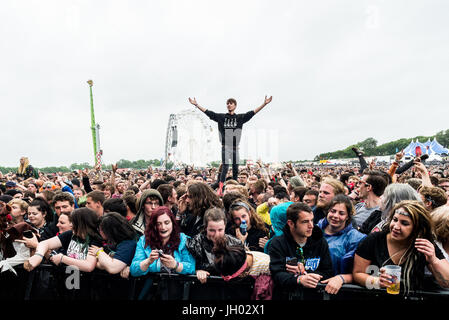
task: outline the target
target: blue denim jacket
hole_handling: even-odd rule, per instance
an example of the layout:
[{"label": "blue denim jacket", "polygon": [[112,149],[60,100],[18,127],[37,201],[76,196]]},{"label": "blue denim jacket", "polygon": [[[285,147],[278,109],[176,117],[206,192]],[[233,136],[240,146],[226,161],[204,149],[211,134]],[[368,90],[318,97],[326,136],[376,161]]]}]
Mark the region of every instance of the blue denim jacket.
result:
[{"label": "blue denim jacket", "polygon": [[[152,250],[149,246],[145,247],[145,235],[140,237],[140,238],[137,244],[135,254],[130,267],[130,272],[132,276],[136,277],[145,275],[149,272],[152,272],[156,273],[161,272],[161,262],[160,258],[154,261],[149,267],[146,271],[141,270],[140,265],[141,262],[149,257]],[[176,261],[182,263],[183,268],[180,274],[195,274],[195,260],[186,247],[186,241],[188,237],[184,233],[180,233],[180,243],[178,249],[174,253],[174,257]]]}]

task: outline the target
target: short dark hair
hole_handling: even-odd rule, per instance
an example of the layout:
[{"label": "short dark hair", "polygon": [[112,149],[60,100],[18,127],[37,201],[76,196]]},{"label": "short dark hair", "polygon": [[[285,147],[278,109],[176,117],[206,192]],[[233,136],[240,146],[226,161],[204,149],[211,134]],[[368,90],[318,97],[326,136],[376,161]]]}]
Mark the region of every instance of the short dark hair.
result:
[{"label": "short dark hair", "polygon": [[388,183],[385,176],[381,171],[374,170],[371,170],[364,172],[364,175],[368,175],[366,182],[372,186],[373,193],[377,196],[379,197],[383,194],[386,187],[387,187]]},{"label": "short dark hair", "polygon": [[89,192],[86,196],[86,198],[90,197],[94,202],[100,202],[103,206],[103,204],[105,201],[105,196],[103,192],[101,191],[96,190]]},{"label": "short dark hair", "polygon": [[273,196],[277,199],[281,200],[285,199],[289,199],[290,201],[290,198],[288,194],[285,192],[281,191],[277,193]]},{"label": "short dark hair", "polygon": [[319,191],[315,190],[309,190],[303,195],[312,195],[318,198],[319,194]]},{"label": "short dark hair", "polygon": [[237,103],[236,99],[232,98],[228,98],[230,99],[227,99],[226,104],[228,104],[230,102],[236,105],[237,105]]},{"label": "short dark hair", "polygon": [[311,208],[306,204],[301,202],[297,202],[292,204],[287,208],[287,219],[292,221],[295,224],[299,217],[299,213],[303,211],[310,213],[312,213],[313,212]]},{"label": "short dark hair", "polygon": [[164,203],[167,203],[168,198],[171,196],[172,196],[173,190],[174,188],[172,184],[166,183],[167,184],[162,184],[158,186],[157,190],[161,195],[163,199]]},{"label": "short dark hair", "polygon": [[167,181],[160,179],[156,179],[152,182],[151,183],[151,188],[157,190],[158,187],[162,184],[167,184]]},{"label": "short dark hair", "polygon": [[124,200],[120,198],[111,198],[104,201],[103,206],[105,212],[116,212],[120,214],[121,216],[126,217],[127,215],[127,208],[126,204]]},{"label": "short dark hair", "polygon": [[62,201],[68,201],[70,205],[74,205],[74,197],[70,194],[66,192],[60,192],[55,195],[51,201],[53,205],[57,203],[55,202]]},{"label": "short dark hair", "polygon": [[341,174],[340,179],[340,181],[346,185],[347,182],[350,176],[354,175],[348,172],[344,172],[346,173]]},{"label": "short dark hair", "polygon": [[299,197],[299,201],[302,201],[304,196],[308,190],[308,188],[303,186],[298,186],[293,189],[293,193],[294,193],[296,197]]},{"label": "short dark hair", "polygon": [[137,208],[136,206],[137,198],[134,194],[128,193],[124,192],[126,193],[122,196],[122,199],[125,203],[128,208],[135,214],[137,214]]},{"label": "short dark hair", "polygon": [[223,208],[212,207],[208,209],[207,209],[204,215],[203,220],[204,227],[206,228],[210,220],[211,221],[217,222],[221,221],[224,221],[225,226],[227,222],[227,218]]}]

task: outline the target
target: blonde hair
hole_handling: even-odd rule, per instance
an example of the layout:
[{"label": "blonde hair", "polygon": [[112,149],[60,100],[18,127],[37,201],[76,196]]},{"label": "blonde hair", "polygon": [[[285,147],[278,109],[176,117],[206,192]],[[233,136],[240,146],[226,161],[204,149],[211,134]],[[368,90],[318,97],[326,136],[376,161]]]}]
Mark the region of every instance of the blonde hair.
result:
[{"label": "blonde hair", "polygon": [[238,192],[244,196],[245,198],[249,198],[249,194],[248,189],[244,186],[240,185],[236,185],[235,188],[237,191]]},{"label": "blonde hair", "polygon": [[326,184],[330,185],[333,189],[334,191],[334,195],[341,194],[345,194],[345,188],[342,182],[336,179],[327,177],[321,183],[321,185]]},{"label": "blonde hair", "polygon": [[21,210],[26,212],[28,208],[28,203],[23,200],[19,199],[11,199],[13,200],[9,201],[8,205],[12,206],[14,204],[18,204]]},{"label": "blonde hair", "polygon": [[24,159],[24,164],[20,163],[20,165],[18,169],[18,173],[20,174],[24,174],[26,169],[29,165],[29,159],[27,157],[23,157],[20,159]]},{"label": "blonde hair", "polygon": [[431,217],[434,224],[434,233],[437,240],[443,243],[449,240],[449,206],[441,206],[436,209],[431,213]]}]

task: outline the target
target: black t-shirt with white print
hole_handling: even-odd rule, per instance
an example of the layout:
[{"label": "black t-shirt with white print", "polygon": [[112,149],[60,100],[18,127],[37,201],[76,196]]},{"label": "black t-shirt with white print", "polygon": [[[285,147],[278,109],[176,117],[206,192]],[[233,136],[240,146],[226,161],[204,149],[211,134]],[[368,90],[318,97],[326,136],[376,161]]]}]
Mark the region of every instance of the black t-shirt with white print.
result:
[{"label": "black t-shirt with white print", "polygon": [[[234,114],[232,115],[228,113],[216,113],[206,109],[205,113],[210,119],[218,123],[218,128],[220,136],[220,141],[223,146],[227,145],[228,146],[233,145],[231,146],[237,147],[239,144],[241,136],[241,131],[243,124],[250,120],[255,114],[253,110],[243,114]],[[227,137],[232,138],[234,139],[226,139]]]},{"label": "black t-shirt with white print", "polygon": [[95,246],[102,247],[102,242],[98,240],[92,239],[88,241],[79,237],[74,235],[72,230],[70,230],[58,235],[59,240],[61,241],[63,254],[69,257],[80,260],[84,260],[87,258],[89,246],[93,245]]}]

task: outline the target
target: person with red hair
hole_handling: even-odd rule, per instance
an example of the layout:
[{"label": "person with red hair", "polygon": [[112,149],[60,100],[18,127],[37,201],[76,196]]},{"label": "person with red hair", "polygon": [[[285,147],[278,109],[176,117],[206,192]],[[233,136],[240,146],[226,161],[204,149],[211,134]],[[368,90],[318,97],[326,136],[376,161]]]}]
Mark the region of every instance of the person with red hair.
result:
[{"label": "person with red hair", "polygon": [[144,233],[140,238],[137,244],[136,251],[130,267],[130,272],[132,276],[136,277],[145,275],[149,272],[164,272],[184,274],[195,274],[195,260],[186,247],[186,241],[189,237],[182,233],[171,210],[162,205],[153,212]]}]

